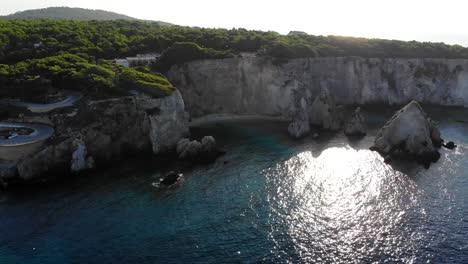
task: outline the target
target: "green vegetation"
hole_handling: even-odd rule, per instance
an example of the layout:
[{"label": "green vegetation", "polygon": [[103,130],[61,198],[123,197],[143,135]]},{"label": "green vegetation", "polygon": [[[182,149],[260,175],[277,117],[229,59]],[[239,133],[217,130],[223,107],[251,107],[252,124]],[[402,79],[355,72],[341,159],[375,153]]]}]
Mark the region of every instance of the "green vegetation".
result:
[{"label": "green vegetation", "polygon": [[296,33],[283,35],[273,32],[251,31],[243,29],[211,29],[174,26],[162,26],[155,22],[132,21],[127,20],[109,21],[44,20],[14,20],[10,21],[0,21],[0,63],[12,63],[33,58],[41,58],[56,55],[60,52],[76,54],[85,54],[100,59],[111,59],[149,52],[162,52],[177,42],[192,42],[202,47],[220,51],[255,52],[268,56],[283,58],[326,56],[396,57],[415,58],[421,57],[436,58],[468,58],[468,49],[457,45],[446,45],[442,43],[425,43],[413,41],[408,42],[392,40],[372,39],[331,36],[316,36]]},{"label": "green vegetation", "polygon": [[135,20],[137,19],[128,16],[112,12],[101,10],[94,10],[81,8],[59,7],[49,7],[49,8],[29,10],[24,11],[15,13],[1,18],[6,19],[10,19],[8,20],[17,19],[27,20],[36,19],[62,19],[85,20],[117,20],[121,19],[130,20]]},{"label": "green vegetation", "polygon": [[142,72],[136,70],[130,69],[123,69],[120,74],[119,83],[121,87],[127,87],[128,89],[132,89],[137,90],[156,97],[162,97],[170,94],[176,89],[172,85],[163,75],[159,74],[154,74]]},{"label": "green vegetation", "polygon": [[[165,77],[147,68],[125,69],[110,62],[109,60],[151,52],[162,52],[159,62],[151,68],[161,72],[167,71],[172,65],[200,59],[229,58],[241,52],[255,52],[261,56],[272,57],[276,63],[294,58],[338,56],[358,56],[368,58],[376,57],[431,58],[468,58],[468,48],[440,43],[406,42],[402,41],[331,36],[314,36],[299,32],[292,32],[286,36],[273,32],[251,31],[243,29],[212,29],[175,26],[162,26],[158,23],[133,20],[98,21],[58,20],[0,20],[0,83],[1,87],[0,96],[41,93],[50,88],[79,90],[94,96],[105,96],[125,94],[127,89],[137,89],[156,96],[162,96],[168,94],[175,89]],[[393,76],[388,75],[389,85],[394,86]],[[430,73],[417,71],[415,75],[430,75]]]},{"label": "green vegetation", "polygon": [[58,89],[75,90],[80,91],[90,96],[99,98],[111,96],[127,95],[129,90],[133,89],[141,91],[156,97],[160,97],[170,94],[175,88],[161,75],[156,75],[148,73],[142,73],[132,69],[125,69],[109,62],[102,60],[95,64],[80,56],[69,54],[64,54],[40,59],[28,60],[10,65],[0,64],[0,97],[13,97],[26,99],[30,99],[46,93],[51,89]]},{"label": "green vegetation", "polygon": [[158,62],[155,66],[155,69],[164,72],[166,71],[173,65],[181,64],[185,62],[202,59],[216,59],[233,57],[233,54],[229,51],[219,51],[209,48],[204,48],[192,42],[177,42],[163,52]]}]

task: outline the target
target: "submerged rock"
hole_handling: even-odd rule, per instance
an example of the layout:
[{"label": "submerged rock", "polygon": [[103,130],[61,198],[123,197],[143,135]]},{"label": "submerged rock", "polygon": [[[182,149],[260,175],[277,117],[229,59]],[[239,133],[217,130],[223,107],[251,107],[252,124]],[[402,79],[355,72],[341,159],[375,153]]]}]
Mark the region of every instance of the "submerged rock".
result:
[{"label": "submerged rock", "polygon": [[457,146],[454,142],[450,141],[445,144],[443,146],[448,149],[451,150],[455,149]]},{"label": "submerged rock", "polygon": [[315,99],[312,104],[310,113],[309,118],[310,124],[314,125],[319,126],[325,129],[338,130],[341,126],[336,104],[328,89],[323,88],[320,93]]},{"label": "submerged rock", "polygon": [[375,139],[374,146],[370,148],[380,153],[386,160],[390,160],[394,157],[399,157],[413,159],[429,167],[431,162],[436,162],[440,157],[438,150],[433,141],[432,135],[436,128],[421,107],[416,101],[412,101],[407,105],[396,113],[384,126],[378,133]]},{"label": "submerged rock", "polygon": [[160,183],[166,186],[168,186],[172,185],[176,183],[182,178],[182,174],[179,174],[173,171],[170,171],[165,177],[161,179]]},{"label": "submerged rock", "polygon": [[364,116],[361,112],[360,106],[359,108],[358,106],[352,115],[350,120],[346,123],[344,131],[345,135],[350,136],[365,136],[367,133],[367,127],[366,120]]}]

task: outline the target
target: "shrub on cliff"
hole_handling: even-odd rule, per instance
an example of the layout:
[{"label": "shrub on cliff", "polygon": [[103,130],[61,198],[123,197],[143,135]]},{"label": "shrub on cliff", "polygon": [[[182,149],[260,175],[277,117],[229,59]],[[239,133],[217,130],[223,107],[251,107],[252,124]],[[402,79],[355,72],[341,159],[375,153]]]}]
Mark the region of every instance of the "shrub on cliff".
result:
[{"label": "shrub on cliff", "polygon": [[170,94],[175,89],[164,76],[157,74],[139,72],[132,69],[124,69],[106,61],[98,61],[98,64],[91,63],[85,58],[76,55],[68,54],[54,56],[45,58],[29,60],[10,65],[0,64],[0,97],[9,97],[30,100],[37,96],[46,95],[49,89],[76,90],[88,95],[99,98],[104,97],[126,95],[128,94],[127,90],[133,89],[143,91],[154,96],[162,96]]},{"label": "shrub on cliff", "polygon": [[175,89],[175,88],[163,75],[157,74],[146,73],[131,69],[123,69],[119,77],[119,86],[128,89],[134,89],[139,91],[150,95],[156,97],[163,97],[171,94]]},{"label": "shrub on cliff", "polygon": [[0,79],[3,87],[0,92],[0,95],[10,97],[21,97],[26,98],[46,93],[49,88],[73,90],[81,91],[85,93],[104,94],[115,94],[117,91],[114,84],[115,74],[112,70],[103,66],[90,63],[84,58],[70,54],[63,54],[61,55],[38,59],[28,60],[11,65],[7,68],[4,66],[1,67]]},{"label": "shrub on cliff", "polygon": [[291,43],[286,40],[279,40],[265,46],[261,53],[263,55],[281,59],[296,58],[313,57],[317,57],[318,55],[317,51],[310,45],[301,42],[295,43]]},{"label": "shrub on cliff", "polygon": [[176,65],[181,64],[185,62],[202,59],[216,59],[233,57],[232,53],[228,51],[219,51],[212,49],[208,48],[204,48],[195,43],[189,42],[178,42],[173,45],[164,51],[155,66],[155,69],[164,72],[168,70],[172,65]]}]

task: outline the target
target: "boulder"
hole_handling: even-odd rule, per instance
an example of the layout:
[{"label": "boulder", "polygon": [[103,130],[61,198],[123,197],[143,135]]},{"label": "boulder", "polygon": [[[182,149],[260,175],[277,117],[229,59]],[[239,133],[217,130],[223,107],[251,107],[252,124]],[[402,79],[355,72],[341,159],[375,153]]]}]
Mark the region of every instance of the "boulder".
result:
[{"label": "boulder", "polygon": [[204,136],[200,142],[196,140],[191,141],[188,139],[181,139],[177,144],[176,150],[179,158],[182,159],[193,160],[206,161],[210,161],[216,159],[221,153],[217,147],[216,140],[211,136]]},{"label": "boulder", "polygon": [[179,154],[179,158],[182,159],[194,159],[198,157],[201,153],[202,146],[201,143],[195,140],[193,140],[186,144],[184,148]]},{"label": "boulder", "polygon": [[217,152],[216,141],[213,136],[206,136],[202,138],[201,143],[201,149],[202,153],[206,153],[207,154]]},{"label": "boulder", "polygon": [[179,174],[173,171],[170,171],[165,177],[161,179],[160,183],[166,186],[168,186],[172,185],[176,183],[182,178],[182,174]]},{"label": "boulder", "polygon": [[190,142],[190,140],[186,138],[184,138],[179,140],[176,146],[176,153],[180,155],[187,147],[187,146]]},{"label": "boulder", "polygon": [[323,88],[320,93],[315,99],[312,104],[310,112],[309,117],[310,124],[314,125],[319,126],[325,129],[336,130],[340,129],[341,123],[335,102],[327,88]]},{"label": "boulder", "polygon": [[433,141],[431,134],[431,121],[421,107],[416,101],[412,101],[407,105],[396,113],[381,129],[378,133],[375,139],[374,146],[370,148],[380,153],[386,160],[390,160],[394,157],[400,157],[408,159],[412,159],[423,164],[428,168],[431,162],[437,161],[440,157],[438,150]]},{"label": "boulder", "polygon": [[350,136],[365,136],[367,132],[367,127],[366,120],[364,116],[361,111],[360,107],[357,107],[355,111],[353,113],[349,121],[346,123],[344,131],[345,135]]},{"label": "boulder", "polygon": [[457,146],[454,142],[450,141],[445,144],[443,146],[448,149],[451,150],[455,149]]}]

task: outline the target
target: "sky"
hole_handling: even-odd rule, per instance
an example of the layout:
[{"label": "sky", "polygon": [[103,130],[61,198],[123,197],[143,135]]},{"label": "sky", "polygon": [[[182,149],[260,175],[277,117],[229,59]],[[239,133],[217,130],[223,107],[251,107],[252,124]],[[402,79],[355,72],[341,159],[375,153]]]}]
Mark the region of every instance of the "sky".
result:
[{"label": "sky", "polygon": [[0,0],[0,15],[5,15],[24,10],[57,6],[65,6],[107,10],[142,19],[163,21],[186,26],[194,26],[216,28],[240,28],[275,31],[286,35],[290,31],[302,31],[316,35],[336,35],[377,38],[439,42],[468,46],[468,35],[466,13],[468,9],[468,1],[464,0],[362,0],[235,0],[228,1],[218,0],[63,0]]}]

